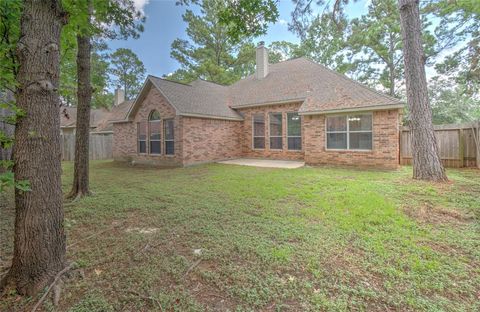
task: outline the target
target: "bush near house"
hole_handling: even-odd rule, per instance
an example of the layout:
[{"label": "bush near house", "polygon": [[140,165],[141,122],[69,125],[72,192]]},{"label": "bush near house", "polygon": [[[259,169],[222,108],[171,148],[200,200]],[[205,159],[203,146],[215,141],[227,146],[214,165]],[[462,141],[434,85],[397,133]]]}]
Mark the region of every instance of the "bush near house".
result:
[{"label": "bush near house", "polygon": [[[63,286],[58,311],[190,311],[207,310],[254,311],[384,310],[454,311],[478,311],[480,306],[480,175],[478,170],[449,170],[450,184],[434,184],[411,180],[411,167],[389,172],[331,168],[272,169],[213,164],[187,168],[163,169],[133,167],[108,161],[92,161],[91,182],[95,195],[66,206],[66,229],[68,237],[68,259],[76,262],[78,267]],[[2,199],[0,225],[1,236],[0,273],[5,271],[12,254],[12,237],[14,214],[11,197]],[[8,294],[0,301],[0,311],[30,310],[39,298],[21,299],[14,294]],[[64,163],[64,190],[68,190],[73,168],[72,163]],[[48,299],[42,307],[46,312],[53,308]]]}]

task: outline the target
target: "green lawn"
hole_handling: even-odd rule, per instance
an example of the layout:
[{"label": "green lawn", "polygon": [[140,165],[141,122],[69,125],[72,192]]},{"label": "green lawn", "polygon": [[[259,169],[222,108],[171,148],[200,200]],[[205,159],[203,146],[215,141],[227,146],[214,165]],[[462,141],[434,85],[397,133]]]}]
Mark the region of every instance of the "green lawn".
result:
[{"label": "green lawn", "polygon": [[[96,195],[66,206],[66,226],[68,237],[68,258],[79,266],[63,287],[59,311],[200,311],[204,310],[233,311],[332,311],[355,310],[375,311],[398,310],[447,311],[480,311],[480,170],[448,170],[450,184],[437,184],[411,181],[411,167],[389,172],[331,168],[271,169],[214,164],[175,169],[138,168],[107,161],[96,161],[91,164],[91,187]],[[12,294],[1,299],[0,310],[14,310],[32,306],[38,299],[25,300]],[[2,237],[12,237],[14,208],[3,204],[0,228]],[[0,272],[4,272],[11,256],[12,240],[1,239]],[[69,190],[73,163],[64,163],[64,191]],[[46,301],[43,309],[52,311],[52,302]]]}]

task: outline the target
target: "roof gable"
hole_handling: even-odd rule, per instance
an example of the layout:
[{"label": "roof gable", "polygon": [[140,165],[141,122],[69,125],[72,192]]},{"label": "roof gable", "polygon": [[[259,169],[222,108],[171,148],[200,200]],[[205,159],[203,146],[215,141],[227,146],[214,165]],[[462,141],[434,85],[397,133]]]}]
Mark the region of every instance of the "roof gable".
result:
[{"label": "roof gable", "polygon": [[187,116],[195,116],[209,118],[213,118],[237,120],[243,120],[239,114],[226,105],[227,91],[227,87],[214,83],[201,80],[197,80],[189,84],[185,84],[168,80],[153,76],[148,76],[146,81],[139,95],[135,101],[127,116],[131,120],[135,114],[145,97],[151,87],[155,87],[175,109],[178,115]]}]

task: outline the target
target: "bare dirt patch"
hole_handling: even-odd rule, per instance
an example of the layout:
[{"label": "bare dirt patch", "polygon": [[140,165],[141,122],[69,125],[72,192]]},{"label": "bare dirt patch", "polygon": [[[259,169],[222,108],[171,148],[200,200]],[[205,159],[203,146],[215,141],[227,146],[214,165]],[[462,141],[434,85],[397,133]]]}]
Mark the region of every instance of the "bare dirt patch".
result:
[{"label": "bare dirt patch", "polygon": [[474,221],[475,217],[466,213],[467,212],[461,212],[457,210],[449,209],[434,205],[429,202],[423,202],[423,204],[415,207],[409,206],[404,206],[403,210],[405,214],[421,223],[438,224],[455,224],[460,225],[468,223]]}]

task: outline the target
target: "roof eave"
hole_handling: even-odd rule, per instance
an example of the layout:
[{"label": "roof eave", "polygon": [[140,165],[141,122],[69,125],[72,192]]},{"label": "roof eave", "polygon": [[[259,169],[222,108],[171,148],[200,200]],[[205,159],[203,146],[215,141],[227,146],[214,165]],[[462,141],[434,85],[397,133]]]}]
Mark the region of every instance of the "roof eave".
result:
[{"label": "roof eave", "polygon": [[299,115],[321,115],[325,114],[342,113],[354,112],[363,111],[373,111],[382,110],[399,109],[404,108],[405,104],[401,103],[397,104],[389,104],[383,105],[367,106],[363,107],[347,108],[340,109],[320,110],[301,112],[299,112]]},{"label": "roof eave", "polygon": [[302,97],[300,98],[296,98],[278,101],[273,101],[257,103],[246,104],[238,105],[231,105],[230,107],[233,109],[240,109],[254,107],[265,106],[276,105],[292,103],[299,102],[303,102],[306,98],[307,97]]},{"label": "roof eave", "polygon": [[109,130],[108,131],[106,130],[104,131],[94,131],[89,133],[92,134],[113,134],[113,131]]},{"label": "roof eave", "polygon": [[212,119],[228,120],[235,121],[242,121],[245,119],[238,117],[233,117],[221,116],[209,115],[193,113],[179,113],[180,116],[189,117],[199,118]]},{"label": "roof eave", "polygon": [[133,120],[126,119],[124,120],[119,120],[109,121],[113,124],[126,123],[134,122],[133,121]]}]

